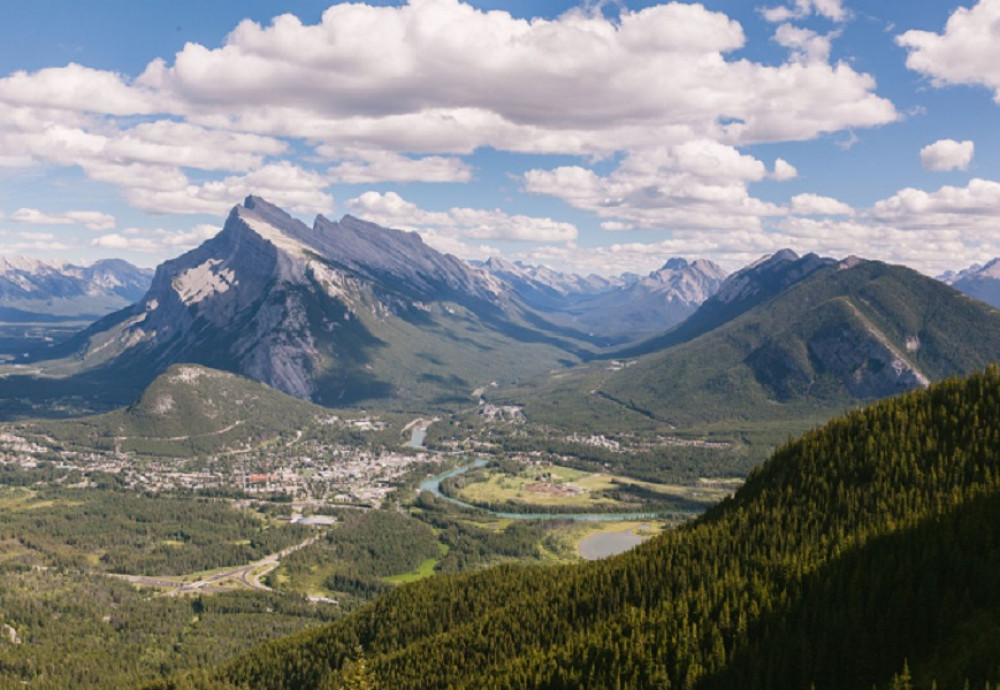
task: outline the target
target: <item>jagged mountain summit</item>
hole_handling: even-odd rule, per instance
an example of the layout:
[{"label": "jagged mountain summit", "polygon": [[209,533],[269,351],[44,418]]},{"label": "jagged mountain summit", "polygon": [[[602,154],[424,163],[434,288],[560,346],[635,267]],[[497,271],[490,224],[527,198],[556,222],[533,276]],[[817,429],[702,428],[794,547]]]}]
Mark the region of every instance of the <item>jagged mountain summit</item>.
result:
[{"label": "jagged mountain summit", "polygon": [[100,260],[89,266],[80,266],[62,262],[50,262],[19,256],[0,257],[0,320],[11,322],[50,321],[94,319],[131,304],[142,298],[149,286],[153,275],[153,270],[140,268],[118,259]]},{"label": "jagged mountain summit", "polygon": [[252,196],[232,210],[221,232],[195,249],[158,267],[150,289],[137,304],[100,320],[64,348],[64,358],[38,364],[44,373],[69,374],[83,371],[135,376],[139,386],[177,362],[190,362],[242,374],[294,396],[328,404],[346,404],[363,400],[396,399],[414,405],[467,396],[476,388],[496,380],[513,380],[527,371],[571,361],[580,344],[527,325],[526,312],[497,277],[425,245],[417,234],[387,229],[346,215],[339,223],[319,216],[311,228],[263,200]]},{"label": "jagged mountain summit", "polygon": [[988,304],[996,308],[1000,308],[1000,258],[996,258],[983,265],[974,265],[957,273],[950,271],[938,277],[939,280],[972,297]]}]

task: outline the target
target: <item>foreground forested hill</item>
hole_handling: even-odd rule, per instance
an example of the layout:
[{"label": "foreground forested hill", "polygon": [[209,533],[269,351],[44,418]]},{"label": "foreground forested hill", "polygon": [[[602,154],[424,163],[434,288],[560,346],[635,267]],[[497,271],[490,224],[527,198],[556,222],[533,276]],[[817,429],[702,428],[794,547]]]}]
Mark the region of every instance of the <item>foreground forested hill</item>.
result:
[{"label": "foreground forested hill", "polygon": [[981,688],[1000,679],[1000,434],[1000,368],[967,379],[952,380],[853,412],[781,448],[734,496],[696,521],[619,557],[584,565],[555,568],[499,568],[464,576],[439,577],[400,588],[344,620],[261,647],[208,677],[175,679],[156,688],[202,687],[291,688],[383,687],[388,688],[821,688],[964,687]]}]

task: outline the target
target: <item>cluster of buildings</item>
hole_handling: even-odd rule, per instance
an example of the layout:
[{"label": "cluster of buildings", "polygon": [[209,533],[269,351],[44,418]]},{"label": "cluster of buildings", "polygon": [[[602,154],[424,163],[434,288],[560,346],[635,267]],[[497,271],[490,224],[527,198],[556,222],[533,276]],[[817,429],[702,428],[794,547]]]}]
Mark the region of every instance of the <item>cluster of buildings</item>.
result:
[{"label": "cluster of buildings", "polygon": [[76,486],[92,485],[100,475],[114,475],[121,486],[135,490],[155,492],[180,491],[266,497],[282,497],[288,500],[316,505],[322,504],[379,507],[396,488],[401,480],[415,465],[433,462],[435,458],[423,453],[410,453],[383,448],[368,449],[323,443],[311,440],[283,447],[271,447],[254,451],[232,451],[207,457],[154,459],[123,452],[87,452],[64,450],[57,453],[39,443],[10,433],[2,433],[0,437],[0,463],[31,470],[45,463],[64,472],[60,480]]}]

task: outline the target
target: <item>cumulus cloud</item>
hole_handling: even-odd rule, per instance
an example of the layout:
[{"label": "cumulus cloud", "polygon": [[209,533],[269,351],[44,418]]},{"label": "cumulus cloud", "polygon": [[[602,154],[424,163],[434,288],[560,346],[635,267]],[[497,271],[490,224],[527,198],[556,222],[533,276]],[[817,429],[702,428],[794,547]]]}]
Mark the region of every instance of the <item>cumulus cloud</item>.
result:
[{"label": "cumulus cloud", "polygon": [[972,8],[958,7],[949,18],[942,34],[914,29],[896,37],[897,44],[909,50],[906,66],[929,77],[932,84],[939,87],[954,84],[979,85],[994,90],[994,101],[1000,104],[1000,43],[997,39],[996,27],[1000,21],[1000,0],[980,0]]},{"label": "cumulus cloud", "polygon": [[872,215],[878,220],[904,228],[917,229],[936,227],[949,227],[968,230],[988,229],[995,234],[996,218],[1000,213],[1000,182],[976,178],[963,187],[945,186],[933,192],[910,188],[901,190],[891,197],[873,204]]},{"label": "cumulus cloud", "polygon": [[974,144],[972,140],[958,141],[950,139],[942,139],[922,148],[920,152],[921,162],[925,170],[933,171],[966,170],[971,162],[974,154]]},{"label": "cumulus cloud", "polygon": [[16,222],[37,225],[66,225],[79,224],[91,230],[102,231],[113,229],[116,223],[115,217],[109,214],[95,211],[70,211],[57,214],[47,214],[37,209],[27,208],[20,208],[11,214],[10,219]]},{"label": "cumulus cloud", "polygon": [[129,228],[119,233],[109,233],[96,238],[91,241],[92,246],[110,250],[155,254],[167,252],[175,253],[190,250],[221,231],[218,227],[203,223],[188,230],[172,231],[161,229],[148,230],[137,228]]},{"label": "cumulus cloud", "polygon": [[792,4],[774,6],[762,9],[761,14],[768,22],[779,23],[794,19],[802,19],[814,14],[819,15],[831,20],[839,22],[844,21],[849,18],[849,13],[843,6],[843,0],[794,0]]},{"label": "cumulus cloud", "polygon": [[0,80],[0,101],[10,105],[65,109],[73,111],[96,112],[117,115],[151,114],[160,110],[156,95],[152,92],[132,85],[121,75],[71,63],[65,67],[47,68],[31,73],[20,71]]},{"label": "cumulus cloud", "polygon": [[[472,170],[468,164],[456,157],[429,156],[416,159],[387,151],[366,151],[355,154],[349,154],[349,159],[331,168],[327,173],[330,182],[351,183],[373,183],[390,181],[399,182],[469,182],[472,177]],[[336,157],[336,152],[327,147],[318,148],[319,153]]]},{"label": "cumulus cloud", "polygon": [[56,239],[54,235],[50,233],[24,232],[13,232],[3,229],[0,233],[0,255],[9,255],[28,252],[35,253],[64,252],[70,249],[69,245]]},{"label": "cumulus cloud", "polygon": [[682,230],[671,232],[669,238],[655,243],[621,243],[603,247],[541,246],[522,251],[513,258],[570,270],[612,274],[627,270],[638,272],[651,270],[671,256],[708,257],[732,271],[766,254],[788,247],[800,253],[816,252],[839,259],[854,254],[867,258],[906,264],[930,275],[1000,256],[1000,237],[996,232],[996,218],[1000,213],[1000,182],[976,179],[963,187],[946,186],[934,191],[906,188],[866,209],[853,209],[839,200],[813,194],[793,195],[782,214],[769,219],[766,226],[713,232]]},{"label": "cumulus cloud", "polygon": [[600,223],[600,227],[604,230],[609,231],[624,231],[633,229],[634,227],[631,223],[627,223],[619,221],[605,221]]},{"label": "cumulus cloud", "polygon": [[[328,8],[319,24],[306,25],[291,14],[277,17],[267,26],[244,20],[217,50],[189,42],[172,60],[157,59],[131,84],[117,74],[91,73],[77,66],[58,72],[19,73],[0,82],[0,103],[95,110],[103,101],[72,85],[89,79],[113,94],[107,114],[159,111],[202,123],[271,135],[307,137],[328,144],[358,141],[393,151],[455,152],[486,145],[505,150],[604,153],[688,136],[725,136],[734,143],[811,138],[825,132],[881,124],[897,118],[892,104],[874,95],[874,80],[844,64],[830,65],[819,59],[775,66],[725,58],[746,43],[741,25],[722,14],[695,4],[669,3],[635,11],[623,10],[617,19],[575,10],[555,19],[520,20],[503,11],[482,11],[455,0],[413,0],[400,8],[341,3]],[[809,10],[839,17],[838,2],[808,2]],[[800,38],[810,54],[821,58],[821,37]],[[399,133],[406,132],[413,148],[400,147]],[[658,76],[674,74],[668,85]]]},{"label": "cumulus cloud", "polygon": [[577,228],[572,224],[549,219],[519,215],[509,215],[500,210],[487,210],[457,207],[444,211],[427,211],[404,199],[395,192],[380,193],[369,190],[346,204],[352,213],[385,226],[422,232],[432,230],[437,234],[429,237],[446,235],[468,239],[528,242],[571,242],[578,237]]},{"label": "cumulus cloud", "polygon": [[243,175],[229,176],[221,180],[191,184],[183,174],[176,170],[169,172],[179,177],[163,184],[135,186],[126,189],[126,197],[133,206],[156,213],[170,214],[209,213],[222,214],[251,194],[258,195],[279,206],[296,212],[308,214],[329,213],[334,209],[333,197],[324,191],[329,181],[320,174],[304,169],[286,161],[266,165]]},{"label": "cumulus cloud", "polygon": [[[809,140],[827,133],[885,124],[899,117],[891,102],[876,95],[874,78],[843,63],[829,63],[829,37],[783,24],[775,38],[791,50],[784,64],[765,64],[734,56],[747,42],[739,22],[695,3],[670,2],[635,11],[621,8],[615,17],[578,8],[552,19],[520,19],[503,10],[483,11],[457,0],[413,0],[400,6],[381,7],[347,2],[330,6],[315,25],[285,13],[265,25],[243,20],[217,49],[190,42],[177,54],[153,60],[138,77],[73,64],[0,77],[0,166],[77,166],[92,180],[118,186],[128,204],[153,213],[220,213],[251,191],[299,212],[328,212],[333,204],[328,185],[409,182],[465,183],[474,179],[471,167],[462,157],[484,147],[513,152],[582,155],[592,160],[624,154],[629,163],[610,177],[587,181],[585,167],[548,172],[593,189],[571,189],[580,208],[599,208],[598,216],[633,225],[698,223],[740,228],[770,209],[746,194],[745,184],[766,175],[762,165],[733,148],[760,142]],[[795,0],[794,16],[816,13],[839,21],[845,16],[839,0]],[[667,151],[678,161],[644,171],[647,150]],[[775,164],[773,179],[790,179],[795,169],[784,161]],[[540,172],[529,185],[542,194],[550,181]],[[728,177],[731,165],[748,165],[752,173]],[[533,228],[537,232],[566,234],[566,227]],[[701,165],[716,166],[723,176],[716,181]],[[328,167],[324,173],[314,171],[317,156]],[[670,202],[680,202],[674,217],[665,211]]]},{"label": "cumulus cloud", "polygon": [[779,26],[773,39],[779,44],[791,50],[793,59],[801,63],[826,62],[829,58],[831,47],[831,36],[824,36],[805,28],[794,26],[786,23]]},{"label": "cumulus cloud", "polygon": [[[523,175],[524,189],[531,193],[554,196],[577,208],[589,211],[602,218],[607,218],[645,228],[666,230],[693,229],[712,231],[761,228],[761,217],[784,213],[779,207],[751,197],[747,189],[748,183],[763,180],[768,174],[762,162],[731,147],[709,140],[696,140],[673,146],[653,148],[629,154],[613,172],[603,177],[589,169],[578,166],[566,166],[550,170],[529,170]],[[793,167],[779,167],[786,174]]]},{"label": "cumulus cloud", "polygon": [[789,209],[793,214],[804,215],[850,215],[853,211],[852,207],[833,198],[809,193],[794,195],[790,200]]},{"label": "cumulus cloud", "polygon": [[770,174],[771,178],[780,181],[784,181],[796,178],[798,176],[798,172],[796,168],[785,160],[779,158],[775,160],[773,172]]}]

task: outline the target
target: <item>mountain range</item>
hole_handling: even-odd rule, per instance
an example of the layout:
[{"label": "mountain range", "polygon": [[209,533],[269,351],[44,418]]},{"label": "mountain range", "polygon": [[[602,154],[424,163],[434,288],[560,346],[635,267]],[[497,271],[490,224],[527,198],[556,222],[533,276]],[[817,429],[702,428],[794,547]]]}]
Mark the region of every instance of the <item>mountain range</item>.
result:
[{"label": "mountain range", "polygon": [[803,430],[848,407],[928,385],[932,381],[976,371],[1000,359],[1000,312],[912,269],[852,257],[839,261],[785,250],[734,273],[685,322],[639,345],[616,351],[614,360],[600,359],[563,373],[541,377],[497,397],[497,403],[521,405],[529,419],[548,425],[572,418],[596,431],[664,426],[708,432],[721,429],[750,440],[777,423],[787,433]]},{"label": "mountain range", "polygon": [[1000,308],[1000,258],[996,258],[984,265],[975,265],[959,272],[949,272],[942,275],[939,279],[964,293],[993,307]]},{"label": "mountain range", "polygon": [[[782,250],[728,276],[711,262],[673,259],[647,276],[582,277],[492,259],[475,266],[426,246],[417,234],[388,229],[348,215],[336,222],[319,215],[311,227],[253,195],[233,209],[220,233],[197,248],[159,266],[148,290],[137,302],[100,320],[41,359],[21,361],[63,395],[81,396],[72,382],[79,381],[124,405],[173,363],[194,363],[247,376],[301,399],[337,406],[377,403],[395,409],[451,408],[471,404],[488,388],[515,399],[529,396],[524,407],[539,420],[601,423],[603,412],[578,416],[582,402],[598,397],[597,407],[675,425],[736,418],[775,419],[797,414],[825,415],[849,405],[919,387],[946,375],[968,373],[1000,357],[1000,313],[912,270],[850,257],[843,261]],[[0,382],[0,393],[29,385],[23,368]],[[608,367],[608,360],[628,360],[627,368]]]},{"label": "mountain range", "polygon": [[120,259],[100,260],[88,266],[79,266],[62,262],[50,262],[18,256],[0,257],[0,322],[16,323],[25,322],[49,322],[93,320],[134,303],[143,297],[149,286],[154,271],[137,267]]},{"label": "mountain range", "polygon": [[426,246],[417,234],[391,230],[346,215],[339,223],[319,216],[311,228],[257,197],[249,197],[243,205],[234,208],[220,233],[197,248],[159,266],[147,293],[136,304],[103,318],[36,365],[45,375],[102,375],[136,383],[131,395],[175,362],[189,362],[243,374],[291,395],[330,405],[344,405],[366,400],[393,399],[413,407],[474,398],[471,392],[494,381],[512,382],[528,373],[577,361],[586,351],[577,333],[549,324],[518,300],[506,284],[489,273]]}]

